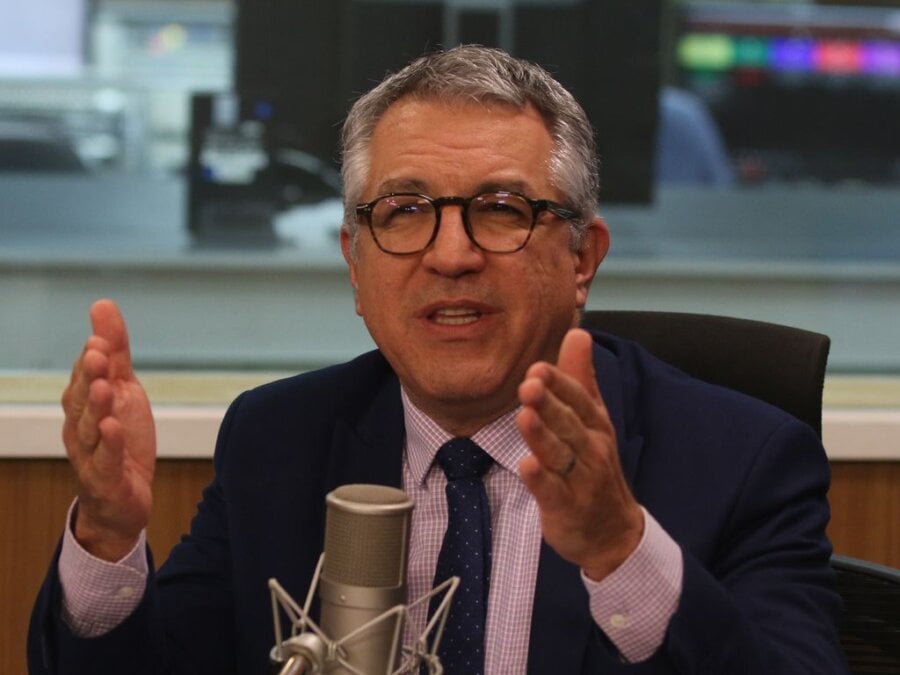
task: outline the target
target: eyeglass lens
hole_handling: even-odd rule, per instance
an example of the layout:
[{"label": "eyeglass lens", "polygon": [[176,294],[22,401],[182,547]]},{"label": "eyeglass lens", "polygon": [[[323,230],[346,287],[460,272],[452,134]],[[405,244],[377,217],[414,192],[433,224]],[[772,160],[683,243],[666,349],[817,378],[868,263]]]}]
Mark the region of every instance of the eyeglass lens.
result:
[{"label": "eyeglass lens", "polygon": [[[448,204],[440,199],[433,201],[419,195],[391,195],[379,199],[373,206],[371,213],[371,227],[378,244],[386,251],[396,253],[410,253],[419,251],[428,246],[433,234],[438,217],[438,209]],[[521,248],[528,239],[535,215],[529,203],[518,195],[499,193],[489,193],[469,199],[464,216],[468,223],[472,237],[477,245],[486,250],[496,252],[510,252]]]}]

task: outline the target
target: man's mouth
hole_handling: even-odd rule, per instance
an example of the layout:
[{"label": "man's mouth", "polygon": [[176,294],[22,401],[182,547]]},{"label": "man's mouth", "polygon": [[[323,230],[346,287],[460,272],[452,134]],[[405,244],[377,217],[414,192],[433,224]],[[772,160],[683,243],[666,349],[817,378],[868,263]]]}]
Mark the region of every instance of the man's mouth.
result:
[{"label": "man's mouth", "polygon": [[429,319],[435,323],[442,325],[462,325],[472,323],[478,320],[482,315],[480,311],[470,308],[454,307],[456,308],[442,308],[435,311],[429,315]]}]

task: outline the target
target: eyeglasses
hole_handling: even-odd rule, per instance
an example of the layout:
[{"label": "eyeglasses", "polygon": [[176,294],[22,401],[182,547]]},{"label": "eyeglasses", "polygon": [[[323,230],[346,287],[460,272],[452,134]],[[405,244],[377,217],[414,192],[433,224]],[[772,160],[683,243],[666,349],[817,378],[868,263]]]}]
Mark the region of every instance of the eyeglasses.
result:
[{"label": "eyeglasses", "polygon": [[401,255],[418,253],[429,247],[435,239],[439,229],[442,208],[449,205],[461,207],[463,224],[469,239],[483,251],[498,253],[511,253],[522,249],[527,244],[541,212],[548,211],[564,220],[571,220],[578,215],[575,211],[549,200],[533,200],[515,192],[499,191],[476,195],[468,198],[453,196],[433,198],[417,193],[391,193],[379,196],[370,202],[356,205],[356,216],[365,219],[376,244],[383,252]]}]

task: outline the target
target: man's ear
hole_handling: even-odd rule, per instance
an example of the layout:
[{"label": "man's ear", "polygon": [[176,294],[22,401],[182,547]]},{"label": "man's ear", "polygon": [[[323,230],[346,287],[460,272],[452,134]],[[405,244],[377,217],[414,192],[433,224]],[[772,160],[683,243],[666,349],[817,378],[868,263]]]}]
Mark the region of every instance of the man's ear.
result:
[{"label": "man's ear", "polygon": [[348,266],[350,282],[354,290],[354,298],[356,311],[358,315],[362,316],[358,290],[359,286],[357,264],[351,236],[344,227],[340,233],[340,244],[343,256]]},{"label": "man's ear", "polygon": [[340,232],[340,244],[342,253],[345,260],[348,265],[350,276],[350,280],[354,290],[358,290],[358,282],[355,256],[350,235],[346,229],[342,228]]},{"label": "man's ear", "polygon": [[583,308],[587,301],[589,289],[598,267],[607,254],[610,242],[609,231],[605,222],[600,216],[596,216],[590,223],[583,237],[581,249],[574,253],[576,264],[576,304],[577,308]]}]

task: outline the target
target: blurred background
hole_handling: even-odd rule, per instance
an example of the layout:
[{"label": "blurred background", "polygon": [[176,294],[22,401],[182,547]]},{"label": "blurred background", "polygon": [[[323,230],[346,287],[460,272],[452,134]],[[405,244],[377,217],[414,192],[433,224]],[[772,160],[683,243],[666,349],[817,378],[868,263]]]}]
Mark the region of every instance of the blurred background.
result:
[{"label": "blurred background", "polygon": [[84,309],[98,294],[118,297],[138,331],[134,354],[140,366],[184,368],[299,368],[347,358],[372,344],[353,311],[335,236],[340,223],[337,136],[348,103],[384,74],[430,48],[464,42],[498,45],[543,64],[576,93],[597,127],[602,173],[600,209],[613,231],[613,246],[591,299],[591,306],[706,311],[779,321],[828,333],[834,341],[830,366],[838,372],[900,371],[900,127],[900,8],[897,3],[701,2],[650,0],[338,0],[323,3],[288,0],[0,0],[0,368],[66,368],[84,329]]},{"label": "blurred background", "polygon": [[187,527],[201,490],[212,474],[211,457],[217,427],[227,403],[241,390],[274,377],[351,358],[373,346],[355,307],[338,241],[341,213],[337,137],[348,104],[390,70],[437,46],[468,42],[495,45],[543,64],[578,96],[596,127],[601,165],[599,209],[612,231],[612,249],[594,283],[588,307],[685,311],[761,319],[826,333],[833,340],[825,388],[824,441],[832,467],[830,535],[838,552],[900,567],[900,2],[701,2],[650,0],[0,0],[0,542],[0,673],[24,673],[24,642],[30,608],[60,533],[74,487],[60,440],[60,393],[88,331],[87,308],[99,296],[117,299],[129,322],[134,360],[154,406],[159,443],[154,516],[148,535],[159,561]]}]

